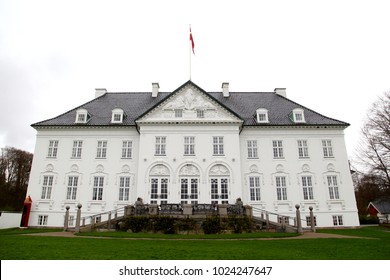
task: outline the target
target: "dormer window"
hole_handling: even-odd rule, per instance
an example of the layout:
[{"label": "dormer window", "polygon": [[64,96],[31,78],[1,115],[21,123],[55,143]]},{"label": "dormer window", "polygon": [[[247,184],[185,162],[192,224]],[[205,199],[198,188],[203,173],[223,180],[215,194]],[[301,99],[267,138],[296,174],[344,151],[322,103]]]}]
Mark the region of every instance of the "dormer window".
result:
[{"label": "dormer window", "polygon": [[81,109],[77,110],[76,114],[76,118],[75,122],[78,123],[87,123],[87,122],[89,119],[89,115],[87,110],[85,109]]},{"label": "dormer window", "polygon": [[294,109],[292,113],[292,117],[294,122],[297,123],[303,123],[305,122],[304,111],[303,109],[297,108],[298,109]]},{"label": "dormer window", "polygon": [[121,123],[123,122],[123,118],[124,114],[123,110],[119,108],[115,108],[117,109],[112,110],[112,118],[111,122],[114,123]]},{"label": "dormer window", "polygon": [[264,108],[260,108],[256,110],[257,119],[257,123],[266,123],[270,122],[268,120],[268,110]]}]

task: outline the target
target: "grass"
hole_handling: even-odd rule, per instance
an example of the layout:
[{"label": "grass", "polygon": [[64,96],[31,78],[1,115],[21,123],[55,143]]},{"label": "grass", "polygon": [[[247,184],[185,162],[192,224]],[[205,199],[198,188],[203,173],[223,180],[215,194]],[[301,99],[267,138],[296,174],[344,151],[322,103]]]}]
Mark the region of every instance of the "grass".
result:
[{"label": "grass", "polygon": [[[0,230],[0,260],[19,260],[23,259],[30,260],[259,260],[263,259],[270,260],[390,260],[390,230],[378,227],[366,227],[358,229],[332,230],[321,230],[320,232],[349,235],[369,238],[345,238],[339,239],[335,238],[315,239],[286,239],[287,235],[276,233],[247,234],[237,235],[183,236],[132,234],[121,232],[112,232],[85,234],[81,234],[81,236],[91,235],[111,238],[74,238],[39,236],[34,236],[23,234],[35,232],[40,230]],[[259,240],[252,240],[261,237],[281,237],[277,239]],[[155,239],[144,240],[145,237],[154,237]],[[200,237],[208,239],[196,239]]]}]

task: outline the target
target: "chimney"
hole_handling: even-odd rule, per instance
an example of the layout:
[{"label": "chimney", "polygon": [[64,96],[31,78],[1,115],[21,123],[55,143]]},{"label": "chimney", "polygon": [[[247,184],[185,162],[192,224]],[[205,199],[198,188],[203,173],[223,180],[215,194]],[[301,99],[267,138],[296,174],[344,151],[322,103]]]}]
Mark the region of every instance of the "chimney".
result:
[{"label": "chimney", "polygon": [[95,98],[97,98],[107,93],[107,90],[104,88],[96,88],[95,91]]},{"label": "chimney", "polygon": [[157,97],[158,95],[159,88],[159,84],[157,83],[152,83],[152,97]]},{"label": "chimney", "polygon": [[229,83],[225,82],[223,83],[222,84],[222,88],[223,96],[225,97],[229,97]]},{"label": "chimney", "polygon": [[275,88],[274,91],[275,93],[286,98],[286,88]]}]

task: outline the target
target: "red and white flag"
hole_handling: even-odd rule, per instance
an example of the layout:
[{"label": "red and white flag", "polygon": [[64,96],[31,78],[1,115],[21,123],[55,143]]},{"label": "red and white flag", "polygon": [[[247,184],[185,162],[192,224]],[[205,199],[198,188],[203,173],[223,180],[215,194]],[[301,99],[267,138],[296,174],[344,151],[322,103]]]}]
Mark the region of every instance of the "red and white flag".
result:
[{"label": "red and white flag", "polygon": [[191,26],[190,29],[190,38],[192,49],[193,54],[195,55],[194,48],[194,41],[191,30]]}]

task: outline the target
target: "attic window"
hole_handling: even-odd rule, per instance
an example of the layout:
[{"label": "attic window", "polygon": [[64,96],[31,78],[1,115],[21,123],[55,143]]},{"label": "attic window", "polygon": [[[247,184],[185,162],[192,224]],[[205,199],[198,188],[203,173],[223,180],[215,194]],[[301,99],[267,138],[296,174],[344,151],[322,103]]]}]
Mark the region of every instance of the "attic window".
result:
[{"label": "attic window", "polygon": [[303,123],[305,122],[304,111],[303,109],[297,108],[298,109],[294,109],[292,113],[292,117],[294,122],[297,123]]},{"label": "attic window", "polygon": [[174,110],[175,114],[175,118],[182,118],[183,116],[183,110],[181,109],[176,109]]},{"label": "attic window", "polygon": [[117,108],[113,110],[112,111],[112,118],[111,122],[114,123],[122,123],[123,121],[123,116],[124,114],[122,109],[118,108]]},{"label": "attic window", "polygon": [[89,119],[89,115],[87,110],[85,109],[81,109],[77,110],[76,114],[76,118],[75,122],[78,123],[87,123],[87,122]]},{"label": "attic window", "polygon": [[264,108],[260,108],[256,110],[257,122],[258,123],[266,123],[270,122],[268,120],[268,110]]}]

